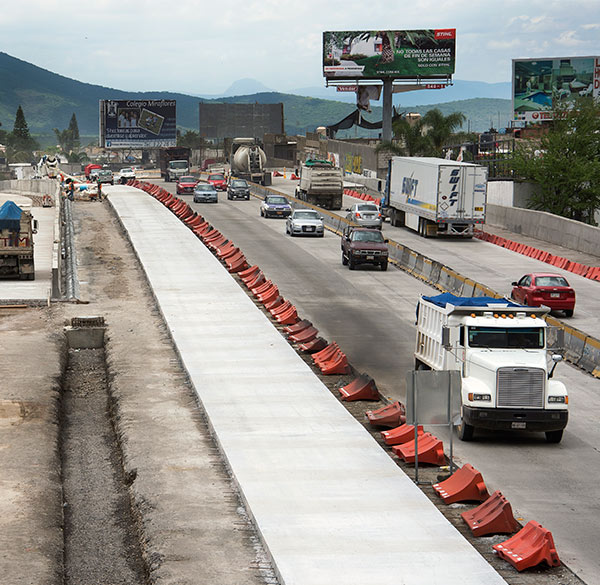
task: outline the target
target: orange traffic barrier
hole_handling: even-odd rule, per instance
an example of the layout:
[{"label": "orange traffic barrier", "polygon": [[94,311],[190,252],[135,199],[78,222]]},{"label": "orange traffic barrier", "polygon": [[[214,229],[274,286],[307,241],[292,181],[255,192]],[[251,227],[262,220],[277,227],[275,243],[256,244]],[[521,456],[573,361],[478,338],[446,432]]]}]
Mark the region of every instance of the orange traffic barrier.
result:
[{"label": "orange traffic barrier", "polygon": [[361,374],[361,375],[348,384],[339,388],[342,400],[346,401],[365,400],[379,400],[380,396],[374,380],[369,376],[365,374]]},{"label": "orange traffic barrier", "polygon": [[299,320],[296,308],[292,306],[287,312],[280,313],[275,316],[275,320],[282,325],[289,325],[295,323]]},{"label": "orange traffic barrier", "polygon": [[272,309],[276,308],[283,304],[286,300],[280,295],[274,299],[274,300],[264,304],[264,306],[269,312]]},{"label": "orange traffic barrier", "polygon": [[[414,425],[403,424],[393,429],[385,431],[380,433],[386,445],[392,446],[406,443],[410,441],[414,441],[415,429]],[[417,431],[418,437],[424,434],[423,426],[418,424]]]},{"label": "orange traffic barrier", "polygon": [[518,524],[513,515],[511,505],[498,489],[486,500],[481,504],[475,508],[461,513],[461,516],[470,529],[474,536],[478,537],[491,534],[512,533],[518,529]]},{"label": "orange traffic barrier", "polygon": [[221,234],[218,236],[204,241],[205,245],[211,250],[216,250],[220,246],[226,244],[229,240],[223,235]]},{"label": "orange traffic barrier", "polygon": [[350,367],[348,363],[346,355],[340,351],[337,355],[329,361],[322,364],[319,364],[319,368],[324,375],[342,374],[346,374],[350,372]]},{"label": "orange traffic barrier", "polygon": [[287,301],[285,301],[279,305],[271,309],[269,309],[269,313],[274,317],[289,310],[292,306],[291,302],[286,300]]},{"label": "orange traffic barrier", "polygon": [[216,256],[223,259],[226,255],[231,253],[232,251],[239,250],[232,241],[228,241],[228,242],[216,248],[215,252]]},{"label": "orange traffic barrier", "polygon": [[239,273],[238,276],[244,281],[249,278],[256,274],[261,270],[259,269],[258,265],[254,265]]},{"label": "orange traffic barrier", "polygon": [[265,282],[266,282],[266,277],[265,277],[263,272],[261,270],[254,278],[254,279],[250,281],[245,283],[248,289],[252,290],[251,289]]},{"label": "orange traffic barrier", "polygon": [[300,350],[310,354],[317,352],[321,350],[327,346],[327,341],[321,337],[317,338],[302,344],[298,346]]},{"label": "orange traffic barrier", "polygon": [[447,504],[465,501],[484,501],[490,497],[482,477],[481,473],[474,468],[468,463],[466,463],[446,480],[432,485],[433,489],[442,499]]},{"label": "orange traffic barrier", "polygon": [[237,255],[229,258],[225,261],[228,272],[233,273],[238,272],[247,268],[248,264],[244,255],[241,252]]},{"label": "orange traffic barrier", "polygon": [[393,446],[392,451],[406,462],[412,464],[415,460],[415,456],[418,455],[419,464],[424,463],[428,463],[434,465],[442,465],[446,462],[443,447],[443,442],[428,432],[418,437],[417,446],[418,451],[415,451],[415,441],[413,440],[404,444]]},{"label": "orange traffic barrier", "polygon": [[405,423],[405,409],[404,405],[397,401],[392,404],[373,411],[367,411],[365,414],[370,424],[377,427],[382,427],[393,428]]},{"label": "orange traffic barrier", "polygon": [[299,175],[298,177],[295,173],[291,173],[290,178],[290,180],[299,180]]},{"label": "orange traffic barrier", "polygon": [[316,338],[318,334],[318,331],[315,327],[311,326],[306,328],[299,332],[290,334],[288,338],[291,342],[298,343],[306,343]]},{"label": "orange traffic barrier", "polygon": [[556,550],[551,532],[544,528],[541,524],[532,520],[525,525],[519,532],[504,542],[493,546],[493,550],[502,558],[510,563],[519,571],[535,566],[545,561],[551,567],[560,565],[560,560]]},{"label": "orange traffic barrier", "polygon": [[283,328],[283,332],[288,335],[297,333],[307,328],[312,326],[312,322],[308,320],[304,319],[293,325]]},{"label": "orange traffic barrier", "polygon": [[254,287],[250,288],[250,290],[255,297],[269,290],[275,284],[270,280],[265,281],[265,282],[258,285]]},{"label": "orange traffic barrier", "polygon": [[276,285],[272,285],[272,287],[263,293],[257,296],[258,301],[265,304],[274,300],[279,296],[279,290]]},{"label": "orange traffic barrier", "polygon": [[328,346],[319,352],[312,355],[313,361],[317,364],[323,361],[327,361],[340,349],[336,342],[331,342]]},{"label": "orange traffic barrier", "polygon": [[[218,257],[223,261],[225,261],[235,255],[242,252],[241,251],[240,249],[234,245],[232,246],[234,247],[228,249],[220,255],[218,253],[218,248],[216,252]],[[228,246],[231,242],[225,245]]]}]

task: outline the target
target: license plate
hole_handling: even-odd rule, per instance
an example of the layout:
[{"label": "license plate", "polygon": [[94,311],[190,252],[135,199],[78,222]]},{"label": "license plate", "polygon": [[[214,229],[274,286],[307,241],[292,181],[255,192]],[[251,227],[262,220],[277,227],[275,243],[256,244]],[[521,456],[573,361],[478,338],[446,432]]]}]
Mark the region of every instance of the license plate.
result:
[{"label": "license plate", "polygon": [[483,211],[483,207],[475,207],[474,210],[479,212]]},{"label": "license plate", "polygon": [[284,213],[282,211],[278,211],[276,212],[278,215],[282,215]]},{"label": "license plate", "polygon": [[511,427],[511,428],[516,429],[526,429],[526,422],[512,422]]},{"label": "license plate", "polygon": [[313,232],[315,231],[315,227],[313,226],[307,226],[306,225],[305,230],[309,232]]},{"label": "license plate", "polygon": [[369,260],[374,260],[374,256],[370,255],[372,256],[367,256],[366,259]]},{"label": "license plate", "polygon": [[553,298],[560,298],[560,293],[550,293],[550,297]]}]

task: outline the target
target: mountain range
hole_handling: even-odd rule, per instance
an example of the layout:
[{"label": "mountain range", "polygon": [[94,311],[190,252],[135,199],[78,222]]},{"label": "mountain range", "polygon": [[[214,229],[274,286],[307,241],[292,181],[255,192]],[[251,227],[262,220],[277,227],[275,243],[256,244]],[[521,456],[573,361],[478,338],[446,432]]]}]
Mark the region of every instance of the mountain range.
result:
[{"label": "mountain range", "polygon": [[[284,103],[285,131],[290,135],[313,131],[319,126],[334,124],[355,110],[354,94],[337,93],[331,88],[299,88],[296,94],[271,91],[255,80],[242,79],[235,82],[222,96],[195,96],[171,92],[130,92],[81,82],[56,74],[4,53],[0,51],[0,121],[4,129],[12,130],[17,107],[21,105],[31,132],[35,135],[52,135],[52,128],[67,128],[71,117],[75,112],[81,136],[98,136],[98,105],[100,99],[177,99],[177,127],[183,130],[198,130],[198,102],[247,103]],[[464,129],[482,131],[492,126],[506,126],[510,118],[511,101],[507,98],[497,97],[506,95],[506,84],[491,84],[457,81],[452,87],[442,90],[429,90],[414,92],[413,101],[419,97],[420,103],[411,104],[406,94],[401,94],[400,109],[423,113],[435,106],[445,114],[455,111],[462,111],[468,119]],[[454,95],[454,101],[433,104],[428,102],[438,95]],[[365,117],[372,121],[381,120],[381,107],[377,106]]]}]

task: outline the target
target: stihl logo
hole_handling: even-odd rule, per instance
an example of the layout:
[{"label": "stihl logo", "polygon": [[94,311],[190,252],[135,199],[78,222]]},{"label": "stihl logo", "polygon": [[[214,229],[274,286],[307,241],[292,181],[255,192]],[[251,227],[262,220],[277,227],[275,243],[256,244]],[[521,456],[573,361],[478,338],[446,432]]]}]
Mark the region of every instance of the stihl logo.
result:
[{"label": "stihl logo", "polygon": [[436,40],[441,39],[454,39],[455,37],[455,30],[457,29],[437,29],[439,30],[435,30],[434,37]]}]

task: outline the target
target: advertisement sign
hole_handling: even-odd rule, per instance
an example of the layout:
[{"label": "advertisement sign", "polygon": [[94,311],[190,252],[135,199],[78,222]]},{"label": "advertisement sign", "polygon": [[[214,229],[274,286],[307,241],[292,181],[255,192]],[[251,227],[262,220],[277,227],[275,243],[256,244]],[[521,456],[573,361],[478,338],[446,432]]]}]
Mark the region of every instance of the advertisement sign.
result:
[{"label": "advertisement sign", "polygon": [[512,81],[513,85],[513,107],[514,121],[538,122],[553,119],[553,108],[560,104],[567,107],[580,97],[592,99],[600,96],[600,57],[585,57],[544,58],[512,61],[513,69]]},{"label": "advertisement sign", "polygon": [[329,79],[369,79],[396,78],[415,79],[424,77],[453,75],[455,68],[455,29],[428,29],[430,30],[378,31],[331,31],[323,33],[323,76]]},{"label": "advertisement sign", "polygon": [[110,148],[155,148],[176,146],[176,100],[145,100],[100,100],[100,146]]}]

